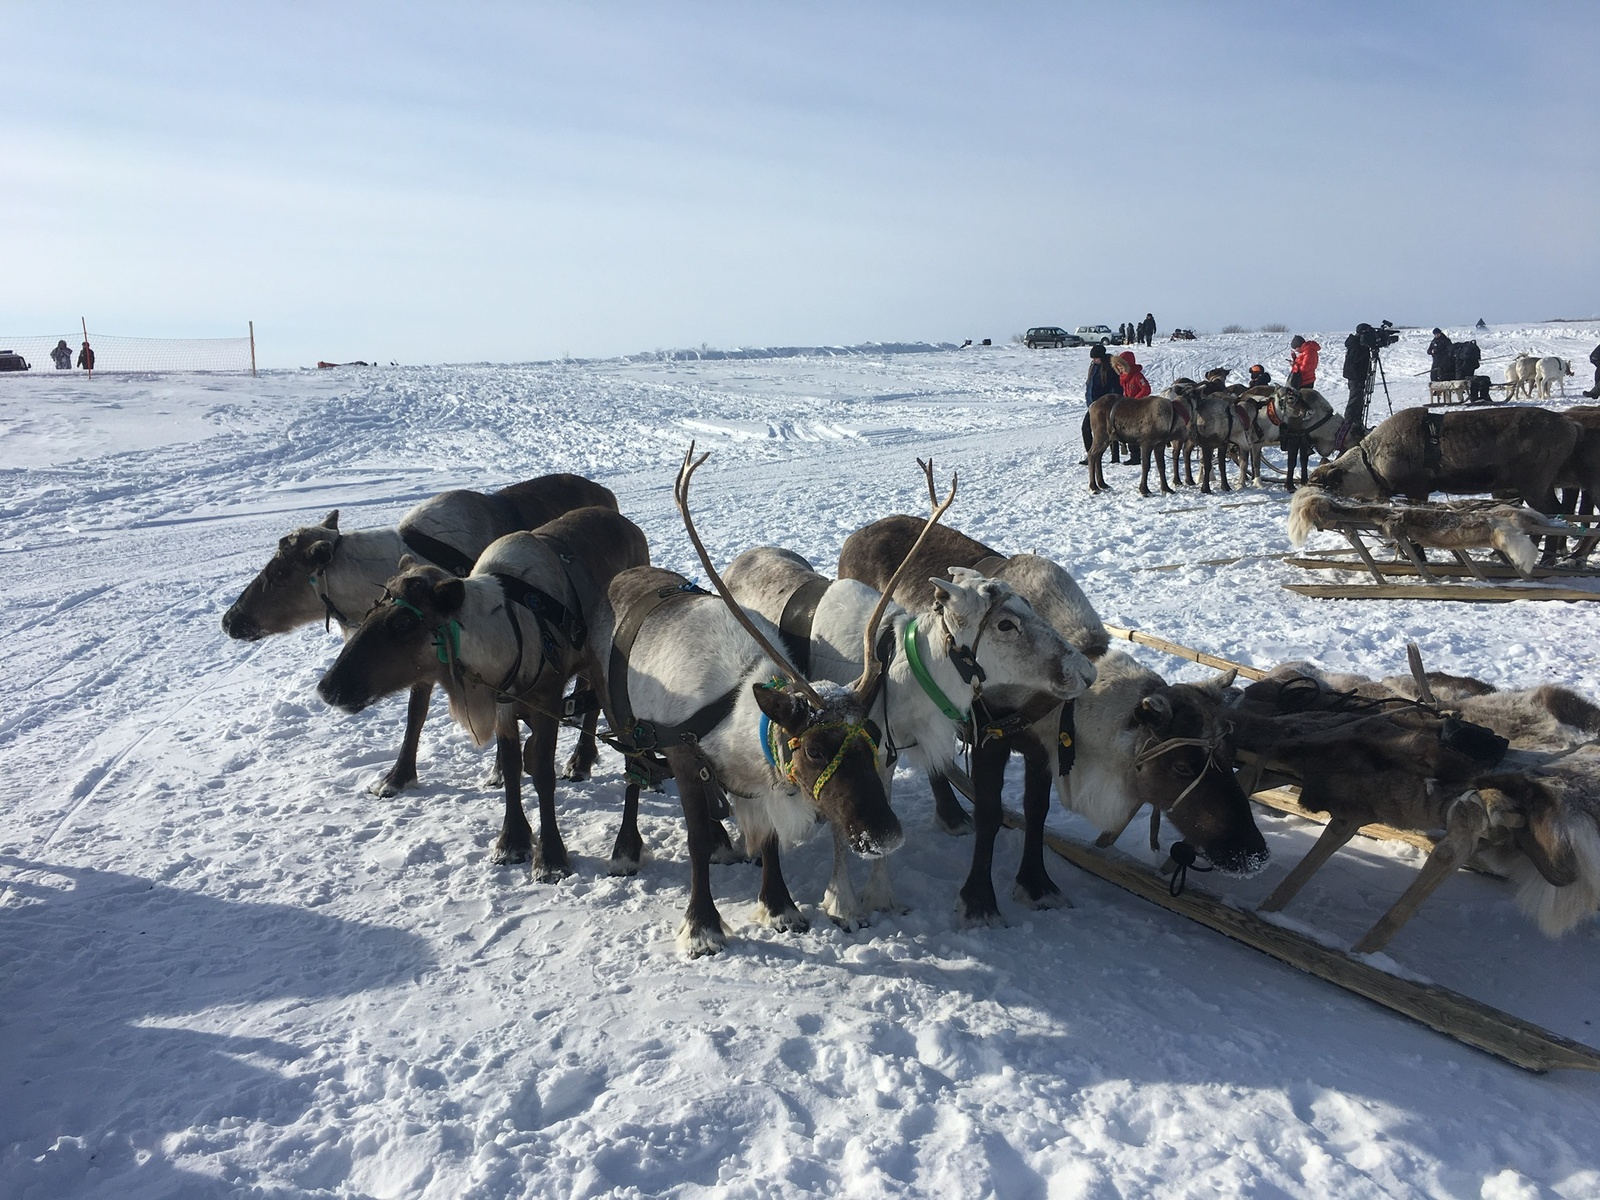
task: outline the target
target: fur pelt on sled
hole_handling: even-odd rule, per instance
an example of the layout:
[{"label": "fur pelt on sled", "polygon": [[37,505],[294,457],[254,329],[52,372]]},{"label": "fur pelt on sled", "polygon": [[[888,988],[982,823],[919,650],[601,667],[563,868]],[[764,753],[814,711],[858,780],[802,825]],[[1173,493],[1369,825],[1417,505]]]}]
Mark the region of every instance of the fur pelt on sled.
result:
[{"label": "fur pelt on sled", "polygon": [[1401,536],[1419,546],[1451,550],[1492,548],[1506,555],[1520,573],[1527,576],[1538,558],[1532,532],[1547,519],[1536,512],[1510,505],[1462,507],[1429,504],[1395,505],[1344,500],[1316,487],[1298,489],[1289,507],[1288,530],[1292,546],[1302,547],[1313,529],[1325,528],[1340,521],[1374,522],[1390,540]]}]

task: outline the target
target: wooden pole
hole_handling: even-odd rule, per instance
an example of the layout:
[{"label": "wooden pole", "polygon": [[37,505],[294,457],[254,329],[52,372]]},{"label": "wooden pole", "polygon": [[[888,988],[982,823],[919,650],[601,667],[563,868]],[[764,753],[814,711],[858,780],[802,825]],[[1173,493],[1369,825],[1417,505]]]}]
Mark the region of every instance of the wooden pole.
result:
[{"label": "wooden pole", "polygon": [[[86,323],[86,318],[80,317],[83,333],[83,342],[86,347],[89,342]],[[88,377],[92,379],[93,368],[92,364],[86,366]]]},{"label": "wooden pole", "polygon": [[1111,636],[1146,646],[1220,670],[1235,670],[1243,678],[1256,681],[1266,678],[1267,672],[1200,651],[1150,634],[1106,624],[1106,630]]},{"label": "wooden pole", "polygon": [[249,329],[250,350],[252,366],[252,377],[256,377],[257,373],[256,364],[256,352],[253,329],[253,320],[248,321]]}]

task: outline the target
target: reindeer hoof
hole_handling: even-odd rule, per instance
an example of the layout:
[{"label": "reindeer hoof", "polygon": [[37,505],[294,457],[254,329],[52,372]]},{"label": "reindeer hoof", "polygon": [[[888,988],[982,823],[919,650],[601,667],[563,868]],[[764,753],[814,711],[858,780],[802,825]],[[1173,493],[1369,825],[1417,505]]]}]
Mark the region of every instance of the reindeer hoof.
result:
[{"label": "reindeer hoof", "polygon": [[641,860],[637,857],[626,857],[614,855],[607,863],[608,874],[615,877],[631,877],[637,874],[641,865]]},{"label": "reindeer hoof", "polygon": [[481,786],[486,789],[499,789],[504,787],[504,776],[497,760],[495,765],[481,778]]},{"label": "reindeer hoof", "polygon": [[999,909],[991,888],[985,888],[987,894],[979,896],[969,895],[965,888],[958,897],[955,907],[958,927],[985,927],[1002,928],[1007,924]]},{"label": "reindeer hoof", "polygon": [[534,874],[539,882],[547,884],[554,884],[574,874],[567,861],[564,857],[559,860],[540,860],[534,864]]},{"label": "reindeer hoof", "polygon": [[1027,885],[1020,880],[1013,887],[1013,900],[1029,909],[1042,910],[1074,907],[1067,895],[1052,881],[1047,879],[1037,895],[1033,894]]},{"label": "reindeer hoof", "polygon": [[531,846],[507,844],[503,841],[497,843],[491,855],[490,862],[496,865],[512,865],[529,862],[532,860]]},{"label": "reindeer hoof", "polygon": [[576,756],[572,756],[564,766],[560,778],[565,781],[576,782],[588,781],[591,777],[590,765],[579,762]]},{"label": "reindeer hoof", "polygon": [[370,784],[366,790],[371,794],[380,798],[389,798],[397,795],[408,786],[417,782],[417,776],[414,771],[407,775],[396,776],[392,773]]},{"label": "reindeer hoof", "polygon": [[712,823],[716,834],[717,844],[709,854],[709,861],[715,864],[724,865],[738,864],[751,861],[750,856],[733,843],[725,828],[719,820]]},{"label": "reindeer hoof", "polygon": [[774,912],[768,909],[764,903],[758,903],[752,916],[757,923],[774,929],[782,933],[799,934],[809,931],[810,925],[808,919],[793,906]]},{"label": "reindeer hoof", "polygon": [[676,939],[681,952],[692,959],[717,954],[725,947],[727,936],[719,916],[711,924],[692,922],[687,916],[678,931]]},{"label": "reindeer hoof", "polygon": [[831,909],[825,905],[824,911],[834,925],[846,934],[853,934],[867,927],[870,922],[867,914],[860,911],[847,912],[836,907]]}]

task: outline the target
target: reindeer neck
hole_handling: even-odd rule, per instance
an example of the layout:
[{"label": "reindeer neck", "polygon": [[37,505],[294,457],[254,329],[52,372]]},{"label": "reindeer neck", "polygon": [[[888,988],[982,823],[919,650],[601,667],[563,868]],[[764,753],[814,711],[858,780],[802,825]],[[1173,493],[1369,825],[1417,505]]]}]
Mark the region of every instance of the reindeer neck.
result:
[{"label": "reindeer neck", "polygon": [[896,621],[896,653],[891,661],[888,672],[890,686],[913,703],[925,705],[927,713],[936,714],[953,729],[970,712],[972,689],[964,680],[951,659],[951,640],[942,618],[930,610],[915,617],[903,616]]},{"label": "reindeer neck", "polygon": [[389,527],[353,531],[341,535],[332,559],[321,577],[329,599],[340,608],[351,625],[359,624],[366,611],[382,597],[385,585],[398,571],[400,558],[406,552],[397,529]]}]

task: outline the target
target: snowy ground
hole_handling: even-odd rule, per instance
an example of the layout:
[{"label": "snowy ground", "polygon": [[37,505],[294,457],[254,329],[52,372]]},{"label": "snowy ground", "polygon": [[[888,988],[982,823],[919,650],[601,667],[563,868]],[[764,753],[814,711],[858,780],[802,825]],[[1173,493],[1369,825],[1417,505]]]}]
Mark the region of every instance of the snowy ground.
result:
[{"label": "snowy ground", "polygon": [[[0,716],[0,1196],[15,1197],[797,1195],[1593,1197],[1600,1194],[1600,1078],[1520,1073],[1052,861],[1076,908],[1033,915],[1005,901],[1008,929],[957,929],[951,908],[971,844],[934,831],[925,784],[903,775],[895,793],[909,836],[894,865],[907,913],[846,936],[816,910],[828,863],[821,843],[785,860],[812,932],[788,937],[748,925],[757,868],[718,869],[718,901],[739,934],[720,958],[685,963],[673,947],[688,874],[673,796],[648,796],[643,826],[653,857],[634,880],[604,875],[619,793],[616,761],[562,795],[562,820],[578,873],[554,887],[487,862],[499,798],[478,783],[486,762],[437,710],[423,740],[422,787],[385,802],[364,792],[398,744],[402,700],[351,718],[322,708],[313,691],[338,642],[318,628],[248,646],[226,640],[217,619],[284,532],[338,506],[346,527],[386,523],[431,492],[575,469],[607,483],[650,536],[657,563],[696,574],[670,502],[671,473],[691,436],[716,452],[698,480],[700,526],[717,556],[776,541],[830,569],[844,534],[880,514],[922,507],[916,454],[962,472],[952,524],[1007,550],[1037,549],[1071,565],[1105,617],[1263,666],[1294,657],[1389,674],[1415,639],[1430,666],[1522,686],[1550,679],[1600,695],[1594,614],[1577,606],[1315,602],[1287,592],[1281,492],[1141,500],[1126,467],[1108,467],[1116,492],[1091,499],[1078,461],[1084,351],[979,350],[666,363],[624,362],[200,377],[0,378],[0,557],[9,681]],[[1501,885],[1465,874],[1450,881],[1388,948],[1396,965],[1600,1046],[1600,933],[1593,924],[1553,944],[1515,913]],[[1405,886],[1413,852],[1369,842],[1342,853],[1286,915],[1346,944]],[[1283,336],[1237,335],[1144,350],[1153,380],[1261,360],[1282,377]],[[1487,358],[1529,348],[1584,362],[1600,327],[1496,328],[1480,339]],[[1260,879],[1211,884],[1246,904],[1263,897],[1312,837],[1298,821],[1263,819],[1276,861]],[[1396,404],[1421,401],[1424,332],[1386,353]],[[1014,872],[1021,835],[1002,834],[996,878]],[[1337,375],[1339,335],[1326,336],[1324,380]],[[1140,651],[1169,676],[1204,673]],[[1149,569],[1245,554],[1233,565]]]}]

